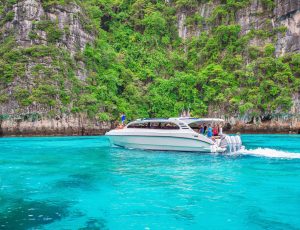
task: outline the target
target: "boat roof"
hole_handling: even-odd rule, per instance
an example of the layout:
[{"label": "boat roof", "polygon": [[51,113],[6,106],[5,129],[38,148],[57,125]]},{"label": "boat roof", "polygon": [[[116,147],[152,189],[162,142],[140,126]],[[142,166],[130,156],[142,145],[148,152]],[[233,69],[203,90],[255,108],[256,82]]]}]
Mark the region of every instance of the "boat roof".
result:
[{"label": "boat roof", "polygon": [[145,118],[141,119],[138,119],[132,122],[152,122],[150,121],[155,122],[163,122],[172,121],[171,119],[167,118]]},{"label": "boat roof", "polygon": [[224,119],[216,118],[190,118],[182,117],[178,119],[181,120],[188,124],[197,123],[202,123],[207,122],[207,123],[211,122],[220,123],[225,122]]},{"label": "boat roof", "polygon": [[208,122],[206,123],[213,122],[220,123],[225,122],[224,119],[216,118],[201,118],[183,117],[177,117],[173,118],[150,118],[138,119],[133,122],[148,122],[152,121],[157,122],[176,121],[182,121],[186,123],[187,124],[197,123],[201,123]]}]

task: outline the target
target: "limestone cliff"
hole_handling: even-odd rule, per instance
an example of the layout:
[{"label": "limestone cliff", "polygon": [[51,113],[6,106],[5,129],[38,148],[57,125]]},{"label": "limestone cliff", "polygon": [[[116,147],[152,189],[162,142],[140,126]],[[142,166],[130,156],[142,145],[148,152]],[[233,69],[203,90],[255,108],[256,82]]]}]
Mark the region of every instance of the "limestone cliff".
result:
[{"label": "limestone cliff", "polygon": [[100,122],[96,120],[93,120],[84,116],[77,115],[79,116],[68,115],[70,116],[65,116],[53,118],[42,117],[38,117],[35,119],[25,119],[19,116],[15,116],[10,119],[5,120],[0,122],[0,136],[57,136],[61,135],[63,136],[68,135],[72,136],[73,135],[79,136],[90,135],[96,135],[103,134],[107,130],[111,129],[111,124],[107,122]]},{"label": "limestone cliff", "polygon": [[[85,65],[80,56],[86,45],[93,42],[95,37],[92,29],[86,29],[89,20],[80,6],[73,2],[62,5],[44,5],[43,1],[37,0],[22,0],[12,5],[8,4],[3,4],[3,13],[0,18],[2,26],[1,31],[1,46],[9,48],[1,55],[6,55],[10,51],[10,55],[16,55],[17,64],[8,59],[8,65],[1,66],[1,74],[5,75],[8,70],[4,69],[9,65],[13,65],[10,81],[0,83],[1,100],[0,115],[0,135],[73,135],[99,134],[111,127],[106,123],[101,123],[84,115],[71,115],[71,107],[73,101],[77,99],[74,87],[82,87],[87,76],[87,71]],[[12,15],[10,19],[6,19],[8,15]]]},{"label": "limestone cliff", "polygon": [[[88,20],[79,6],[73,2],[66,5],[55,5],[51,7],[44,8],[41,1],[37,0],[25,0],[19,2],[12,6],[11,12],[13,12],[14,16],[12,20],[5,23],[4,28],[5,33],[4,36],[13,33],[17,45],[21,47],[29,47],[33,45],[46,45],[50,43],[54,43],[56,47],[65,49],[74,57],[77,52],[83,51],[87,43],[93,42],[94,38],[93,34],[85,29],[83,23]],[[81,68],[77,69],[76,75],[82,80],[87,76],[82,62],[76,62]],[[55,32],[59,33],[59,38],[51,40],[51,36],[50,32]],[[46,26],[52,25],[57,30],[46,31]]]},{"label": "limestone cliff", "polygon": [[[107,47],[97,40],[101,34],[94,27],[92,20],[99,20],[95,23],[104,31],[110,31],[108,24],[114,14],[125,26],[130,20],[134,21],[132,27],[141,34],[137,36],[133,35],[129,37],[131,43],[139,42],[142,35],[153,33],[153,28],[159,28],[160,24],[167,24],[165,19],[159,21],[159,13],[142,18],[155,7],[143,0],[130,3],[136,12],[129,11],[123,14],[119,12],[127,7],[119,8],[118,3],[110,9],[105,5],[91,4],[90,15],[84,7],[84,1],[76,1],[10,0],[12,1],[0,1],[0,135],[83,135],[100,134],[111,127],[111,123],[106,121],[116,119],[117,115],[112,118],[107,115],[108,107],[120,106],[124,111],[132,100],[141,106],[139,99],[149,90],[149,82],[154,81],[156,75],[147,70],[140,72],[145,75],[136,80],[138,76],[127,66],[143,69],[142,65],[154,60],[146,60],[141,64],[132,63],[124,57],[129,53],[119,44],[111,46],[119,53],[111,55],[111,47]],[[191,5],[178,7],[174,1],[164,1],[171,8],[166,14],[174,14],[172,25],[168,24],[169,27],[177,26],[176,45],[186,51],[185,41],[202,33],[212,31],[216,26],[224,24],[228,25],[233,24],[240,25],[239,37],[250,34],[248,48],[260,52],[269,44],[274,44],[274,55],[279,58],[290,53],[300,53],[300,0],[250,0],[236,1],[225,10],[221,7],[226,1],[220,0],[204,1],[190,1]],[[225,104],[217,107],[208,105],[208,116],[225,117],[232,132],[240,130],[250,132],[300,132],[300,92],[294,92],[290,111],[285,113],[259,114],[255,116],[247,114],[241,115],[236,111],[228,111]],[[104,92],[115,101],[117,101],[109,91],[114,91],[123,95],[128,104],[121,100],[112,105],[103,100],[103,106],[94,106]],[[116,64],[122,63],[123,67],[109,73],[109,77],[99,80],[99,73],[112,63],[112,55]],[[84,59],[85,48],[93,45],[98,49],[92,64]],[[175,56],[184,55],[177,50],[169,56],[180,67],[172,66],[179,69],[185,60]],[[153,62],[159,67],[157,72],[167,79],[171,77],[165,74],[165,64],[158,59]],[[151,37],[142,44],[156,47],[161,31],[156,31],[159,35]],[[249,49],[242,53],[247,65],[250,60]],[[97,88],[97,93],[84,94],[88,88]],[[129,78],[133,79],[129,85],[124,84]],[[164,38],[162,43],[169,43],[168,38]],[[172,49],[170,44],[162,49]],[[117,74],[121,75],[120,79],[114,80]],[[111,30],[117,29],[112,22]],[[123,31],[118,38],[127,34]],[[94,110],[92,115],[88,114],[90,110]],[[146,112],[150,109],[143,105]],[[139,59],[139,54],[133,57]],[[84,103],[84,110],[80,107]],[[144,25],[148,23],[149,29]],[[177,37],[182,39],[178,42]],[[134,24],[138,20],[142,21]],[[127,43],[122,41],[122,45]]]},{"label": "limestone cliff", "polygon": [[[250,42],[254,45],[262,46],[270,42],[270,39],[274,39],[276,46],[276,54],[279,56],[289,52],[300,52],[300,0],[276,0],[273,9],[265,6],[261,0],[252,0],[248,5],[240,9],[236,10],[234,17],[235,17],[235,23],[241,25],[241,35],[249,33],[252,30],[267,30],[279,28],[283,26],[286,28],[286,32],[277,31],[275,38],[267,38],[261,39],[255,38]],[[202,3],[193,9],[187,8],[180,9],[177,14],[178,21],[177,24],[179,37],[185,39],[188,37],[199,35],[202,31],[206,31],[213,28],[214,24],[193,24],[188,25],[187,18],[190,15],[195,13],[199,15],[203,18],[207,18],[211,17],[214,9],[220,4],[220,0],[215,0],[208,3]]]},{"label": "limestone cliff", "polygon": [[[224,18],[218,18],[216,8],[222,2],[218,0],[214,0],[206,3],[200,3],[194,8],[184,7],[177,12],[177,21],[178,35],[184,40],[195,36],[199,36],[201,33],[213,30],[216,24],[213,22],[209,23],[203,20],[196,23],[190,23],[188,18],[197,14],[201,18],[214,18],[214,20],[225,21],[229,22],[231,16],[233,19],[232,23],[240,25],[241,29],[240,36],[245,35],[254,31],[272,31],[272,36],[253,36],[249,42],[249,45],[261,49],[268,44],[273,43],[275,47],[275,55],[278,57],[291,53],[300,53],[300,0],[278,0],[274,1],[274,5],[270,6],[266,5],[265,1],[257,0],[252,0],[245,6],[235,10],[233,16],[228,11]],[[240,114],[229,114],[226,108],[214,107],[210,107],[208,115],[214,117],[223,117],[228,123],[228,128],[233,132],[239,131],[250,132],[271,132],[281,132],[285,133],[290,132],[300,133],[300,105],[299,101],[300,95],[300,88],[298,93],[293,94],[293,105],[288,113],[278,113],[258,116],[257,118],[247,114],[240,116]]]}]

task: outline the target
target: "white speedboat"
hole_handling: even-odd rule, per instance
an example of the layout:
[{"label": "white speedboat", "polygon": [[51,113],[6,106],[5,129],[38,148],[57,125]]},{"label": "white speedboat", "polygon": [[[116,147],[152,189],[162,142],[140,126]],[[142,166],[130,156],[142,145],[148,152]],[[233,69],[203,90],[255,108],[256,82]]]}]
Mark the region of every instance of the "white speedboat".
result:
[{"label": "white speedboat", "polygon": [[106,133],[106,136],[109,138],[112,145],[128,148],[137,149],[156,150],[179,151],[202,152],[224,152],[227,150],[239,150],[242,146],[241,140],[239,136],[228,136],[223,134],[218,137],[209,138],[205,135],[201,134],[195,130],[201,125],[218,124],[225,122],[221,119],[211,118],[191,118],[181,117],[179,118],[157,119],[139,119],[130,123],[123,128],[117,128]]}]

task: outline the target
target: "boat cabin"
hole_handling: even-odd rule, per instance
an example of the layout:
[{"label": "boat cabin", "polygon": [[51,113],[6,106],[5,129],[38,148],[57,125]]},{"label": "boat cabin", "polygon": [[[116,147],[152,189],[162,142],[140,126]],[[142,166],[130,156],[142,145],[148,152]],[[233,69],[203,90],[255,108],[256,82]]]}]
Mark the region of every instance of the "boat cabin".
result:
[{"label": "boat cabin", "polygon": [[211,118],[188,118],[182,117],[184,118],[180,118],[158,119],[139,119],[133,122],[129,123],[125,128],[132,129],[130,128],[153,129],[176,130],[181,129],[192,129],[199,134],[199,130],[201,125],[206,126],[204,125],[208,126],[209,124],[213,126],[217,125],[221,125],[225,124],[223,119]]}]

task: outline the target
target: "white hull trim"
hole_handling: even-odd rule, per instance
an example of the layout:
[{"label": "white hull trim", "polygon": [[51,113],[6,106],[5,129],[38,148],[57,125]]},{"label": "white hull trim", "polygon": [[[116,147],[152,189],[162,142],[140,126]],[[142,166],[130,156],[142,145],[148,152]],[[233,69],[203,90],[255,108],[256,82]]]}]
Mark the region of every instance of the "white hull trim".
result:
[{"label": "white hull trim", "polygon": [[165,136],[152,136],[130,135],[109,135],[107,136],[110,140],[111,144],[122,147],[136,149],[154,150],[171,151],[197,152],[203,152],[207,153],[214,152],[224,152],[226,149],[216,147],[216,146],[206,142],[196,139],[179,137]]}]

